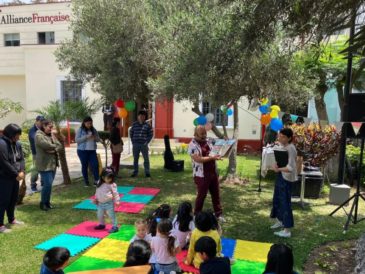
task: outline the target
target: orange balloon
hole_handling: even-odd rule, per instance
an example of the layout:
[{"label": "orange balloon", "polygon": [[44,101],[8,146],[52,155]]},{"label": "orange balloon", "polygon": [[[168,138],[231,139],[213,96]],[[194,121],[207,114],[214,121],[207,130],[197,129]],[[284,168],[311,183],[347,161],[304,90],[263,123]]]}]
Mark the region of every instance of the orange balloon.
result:
[{"label": "orange balloon", "polygon": [[262,115],[260,120],[262,125],[268,125],[270,122],[272,118],[270,115],[271,114],[264,114]]},{"label": "orange balloon", "polygon": [[119,117],[122,118],[126,118],[128,114],[127,110],[125,108],[121,108],[118,112]]}]

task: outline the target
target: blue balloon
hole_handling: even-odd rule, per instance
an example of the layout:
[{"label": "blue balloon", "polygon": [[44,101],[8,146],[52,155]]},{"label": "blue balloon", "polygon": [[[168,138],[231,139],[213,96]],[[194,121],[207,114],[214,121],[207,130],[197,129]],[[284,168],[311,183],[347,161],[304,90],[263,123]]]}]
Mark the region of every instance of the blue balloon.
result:
[{"label": "blue balloon", "polygon": [[283,128],[283,123],[280,119],[276,118],[273,118],[272,120],[271,118],[270,127],[272,130],[277,132]]},{"label": "blue balloon", "polygon": [[269,105],[262,105],[259,107],[259,111],[263,114],[267,114],[269,111]]},{"label": "blue balloon", "polygon": [[229,116],[233,115],[233,110],[232,109],[228,109],[227,112],[228,117]]},{"label": "blue balloon", "polygon": [[197,119],[198,125],[205,125],[207,122],[207,120],[205,116],[199,116]]}]

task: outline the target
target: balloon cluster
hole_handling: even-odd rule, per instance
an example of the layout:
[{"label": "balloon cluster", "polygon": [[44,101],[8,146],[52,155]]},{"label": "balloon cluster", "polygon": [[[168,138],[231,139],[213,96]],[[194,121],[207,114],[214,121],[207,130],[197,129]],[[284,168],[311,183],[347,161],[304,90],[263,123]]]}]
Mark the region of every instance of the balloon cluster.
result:
[{"label": "balloon cluster", "polygon": [[[205,126],[205,128],[207,131],[211,130],[213,126],[213,122],[215,117],[213,113],[207,113],[206,115],[202,115],[196,118],[195,118],[193,122],[194,126],[199,126],[197,125]],[[220,109],[225,115],[229,116],[233,115],[233,111],[230,107],[233,105],[222,105],[220,108]]]},{"label": "balloon cluster", "polygon": [[121,118],[125,118],[128,116],[128,112],[134,110],[136,106],[135,102],[133,101],[124,102],[122,99],[119,99],[115,101],[114,104],[117,109],[118,113],[118,116]]},{"label": "balloon cluster", "polygon": [[260,120],[262,125],[266,125],[264,126],[270,125],[270,128],[274,131],[278,131],[282,129],[283,128],[283,124],[281,120],[280,118],[279,120],[279,114],[280,110],[281,110],[279,106],[275,105],[270,106],[268,98],[263,98],[259,100],[260,104],[259,110],[261,113],[261,118]]}]

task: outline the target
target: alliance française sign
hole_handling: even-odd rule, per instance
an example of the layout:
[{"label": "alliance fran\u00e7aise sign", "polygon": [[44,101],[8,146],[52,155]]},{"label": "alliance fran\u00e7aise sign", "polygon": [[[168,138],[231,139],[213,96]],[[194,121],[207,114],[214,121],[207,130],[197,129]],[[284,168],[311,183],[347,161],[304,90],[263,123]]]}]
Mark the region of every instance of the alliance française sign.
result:
[{"label": "alliance fran\u00e7aise sign", "polygon": [[16,16],[11,14],[3,15],[0,16],[0,25],[5,24],[16,24],[37,23],[48,23],[52,24],[56,22],[60,22],[69,21],[70,19],[70,15],[60,13],[59,11],[58,14],[50,15],[40,15],[37,13],[32,13],[31,16]]}]

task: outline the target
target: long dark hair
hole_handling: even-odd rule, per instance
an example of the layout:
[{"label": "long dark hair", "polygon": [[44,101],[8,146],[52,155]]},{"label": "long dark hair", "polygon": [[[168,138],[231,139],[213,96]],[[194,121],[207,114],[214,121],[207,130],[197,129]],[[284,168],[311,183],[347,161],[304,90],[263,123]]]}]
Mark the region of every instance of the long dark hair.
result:
[{"label": "long dark hair", "polygon": [[168,219],[162,219],[158,224],[157,229],[159,233],[160,234],[166,237],[168,240],[167,248],[168,252],[171,256],[175,256],[175,238],[170,234],[173,227],[171,221]]},{"label": "long dark hair", "polygon": [[20,127],[16,124],[12,123],[6,126],[3,131],[3,135],[9,139],[13,139],[16,135],[21,135],[22,131]]},{"label": "long dark hair", "polygon": [[[89,116],[88,116],[84,118],[82,122],[81,127],[83,130],[87,131],[89,130],[87,127],[86,129],[85,123],[88,122],[93,122],[92,118]],[[93,133],[96,131],[94,127],[92,126],[90,129]]]},{"label": "long dark hair", "polygon": [[102,171],[100,178],[98,182],[97,187],[98,189],[102,184],[106,183],[105,182],[103,178],[112,178],[112,179],[114,182],[115,174],[113,170],[113,169],[106,167],[108,168],[104,168]]},{"label": "long dark hair", "polygon": [[147,265],[149,261],[150,257],[152,253],[151,248],[149,243],[144,240],[137,240],[135,241],[129,245],[128,250],[126,256],[126,261],[124,265],[125,267],[143,265]]},{"label": "long dark hair", "polygon": [[154,211],[153,211],[147,219],[149,232],[152,236],[156,236],[158,222],[162,220],[163,219],[168,219],[170,216],[171,211],[171,207],[167,204],[162,204]]},{"label": "long dark hair", "polygon": [[178,228],[181,232],[185,232],[189,231],[189,225],[192,220],[193,220],[192,213],[192,206],[190,202],[184,201],[186,202],[181,203],[178,208],[176,222],[180,223],[179,224],[179,228]]},{"label": "long dark hair", "polygon": [[284,244],[273,244],[270,249],[269,253],[268,254],[267,262],[264,273],[289,274],[293,274],[293,256],[292,249],[286,245]]}]

